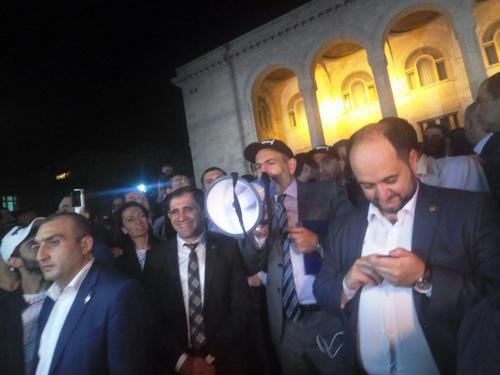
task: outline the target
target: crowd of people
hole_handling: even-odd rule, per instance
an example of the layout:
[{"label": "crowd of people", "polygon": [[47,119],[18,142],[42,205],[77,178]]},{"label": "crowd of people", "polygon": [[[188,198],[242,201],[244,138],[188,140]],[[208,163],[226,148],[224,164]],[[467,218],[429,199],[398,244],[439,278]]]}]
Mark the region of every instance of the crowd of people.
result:
[{"label": "crowd of people", "polygon": [[217,165],[203,171],[199,190],[193,180],[168,164],[163,165],[154,198],[135,190],[114,199],[105,220],[89,206],[76,214],[70,197],[63,198],[56,212],[44,218],[31,211],[14,218],[5,208],[0,211],[0,374],[9,374],[245,374],[499,374],[500,331],[500,72],[481,83],[476,101],[465,110],[464,128],[450,130],[438,124],[426,127],[420,144],[414,127],[403,118],[389,117],[359,129],[351,138],[295,155],[282,140],[269,140],[248,144],[243,153],[252,173],[241,177],[259,183],[264,172],[271,179],[271,204],[262,223],[243,238],[234,239],[223,234],[206,213],[204,200],[212,185],[227,173]]}]

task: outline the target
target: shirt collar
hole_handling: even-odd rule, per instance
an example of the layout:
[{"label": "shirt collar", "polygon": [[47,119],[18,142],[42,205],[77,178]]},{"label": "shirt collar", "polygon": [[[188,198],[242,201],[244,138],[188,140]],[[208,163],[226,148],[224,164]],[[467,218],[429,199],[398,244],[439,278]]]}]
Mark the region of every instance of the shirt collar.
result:
[{"label": "shirt collar", "polygon": [[473,150],[475,154],[479,155],[482,151],[485,145],[488,141],[493,135],[493,133],[489,133],[483,137],[476,145]]},{"label": "shirt collar", "polygon": [[[297,199],[297,183],[295,179],[293,178],[291,184],[281,193],[286,195],[286,197],[291,197],[289,198]],[[279,195],[278,193],[277,197]]]},{"label": "shirt collar", "polygon": [[[183,245],[187,243],[185,240],[183,240],[177,233],[177,248],[181,250],[185,249],[189,252],[189,249],[187,249],[188,248]],[[205,232],[203,232],[196,240],[191,243],[195,243],[196,242],[204,247],[205,247],[206,239]]]},{"label": "shirt collar", "polygon": [[84,265],[74,278],[70,282],[65,288],[61,288],[54,282],[51,286],[47,291],[47,296],[51,298],[52,300],[56,301],[65,290],[77,292],[83,282],[94,262],[94,257],[88,263]]},{"label": "shirt collar", "polygon": [[[410,200],[397,212],[397,216],[398,222],[401,216],[406,214],[412,217],[414,216],[415,212],[417,197],[419,189],[419,184],[417,180],[417,188],[414,194]],[[383,220],[387,221],[387,220],[376,206],[370,203],[368,212],[367,217],[368,222],[371,222],[375,219]]]}]

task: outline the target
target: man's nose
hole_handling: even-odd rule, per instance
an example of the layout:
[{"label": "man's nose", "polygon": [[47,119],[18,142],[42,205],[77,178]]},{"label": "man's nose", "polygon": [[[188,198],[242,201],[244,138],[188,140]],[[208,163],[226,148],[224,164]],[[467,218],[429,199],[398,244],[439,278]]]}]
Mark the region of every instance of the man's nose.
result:
[{"label": "man's nose", "polygon": [[42,243],[42,245],[40,245],[37,251],[37,253],[36,257],[39,262],[45,259],[47,256],[45,249],[45,247]]}]

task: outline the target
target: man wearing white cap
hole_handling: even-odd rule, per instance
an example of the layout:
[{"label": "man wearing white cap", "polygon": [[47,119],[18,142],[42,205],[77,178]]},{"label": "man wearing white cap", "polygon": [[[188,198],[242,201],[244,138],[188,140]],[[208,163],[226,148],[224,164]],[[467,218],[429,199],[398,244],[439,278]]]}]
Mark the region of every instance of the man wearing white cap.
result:
[{"label": "man wearing white cap", "polygon": [[37,250],[33,245],[33,239],[43,218],[36,218],[29,225],[24,227],[18,226],[14,227],[3,237],[0,250],[3,261],[16,270],[20,278],[20,287],[11,294],[10,298],[6,299],[4,308],[6,312],[5,333],[0,339],[0,350],[2,354],[2,363],[0,371],[11,374],[21,374],[29,372],[34,352],[38,317],[44,300],[46,296],[46,291],[50,284],[44,280],[36,257]]}]

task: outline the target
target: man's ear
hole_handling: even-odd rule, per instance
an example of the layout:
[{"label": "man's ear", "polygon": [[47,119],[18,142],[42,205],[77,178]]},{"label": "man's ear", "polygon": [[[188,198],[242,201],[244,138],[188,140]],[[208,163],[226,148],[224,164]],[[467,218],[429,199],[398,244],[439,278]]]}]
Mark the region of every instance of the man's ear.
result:
[{"label": "man's ear", "polygon": [[82,253],[85,255],[89,254],[92,251],[94,242],[93,237],[89,235],[85,235],[80,241],[80,244],[82,248]]},{"label": "man's ear", "polygon": [[295,158],[290,158],[287,163],[288,164],[288,168],[291,175],[293,176],[296,170],[297,164],[297,162]]},{"label": "man's ear", "polygon": [[409,164],[413,172],[416,173],[417,169],[418,158],[418,154],[417,150],[413,149],[409,151]]},{"label": "man's ear", "polygon": [[7,263],[9,266],[17,269],[21,267],[23,264],[21,258],[17,257],[15,257],[11,256],[8,260]]}]

